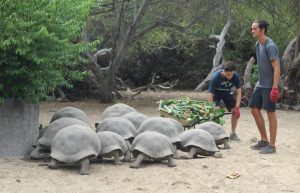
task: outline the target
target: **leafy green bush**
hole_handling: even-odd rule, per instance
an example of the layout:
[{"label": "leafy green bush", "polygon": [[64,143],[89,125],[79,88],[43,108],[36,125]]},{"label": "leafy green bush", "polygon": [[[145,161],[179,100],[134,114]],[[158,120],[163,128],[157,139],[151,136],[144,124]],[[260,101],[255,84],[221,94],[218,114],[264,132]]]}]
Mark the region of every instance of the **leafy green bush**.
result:
[{"label": "leafy green bush", "polygon": [[78,42],[84,22],[89,12],[92,0],[87,0],[83,1],[79,0],[33,0],[29,1],[19,0],[2,0],[0,6],[0,70],[1,74],[0,79],[0,100],[7,98],[11,98],[33,102],[47,99],[48,93],[52,91],[59,85],[70,86],[67,79],[79,79],[84,75],[73,68],[78,64],[78,54],[88,48],[88,46]]}]

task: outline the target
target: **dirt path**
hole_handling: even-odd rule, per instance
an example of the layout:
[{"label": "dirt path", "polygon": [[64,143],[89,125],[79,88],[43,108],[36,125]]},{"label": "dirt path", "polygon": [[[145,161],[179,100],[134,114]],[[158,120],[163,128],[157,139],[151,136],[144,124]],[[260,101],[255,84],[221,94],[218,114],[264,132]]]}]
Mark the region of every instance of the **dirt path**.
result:
[{"label": "dirt path", "polygon": [[[242,140],[238,142],[231,142],[231,149],[222,151],[223,159],[216,159],[211,157],[189,160],[176,160],[177,167],[169,168],[162,163],[145,164],[141,169],[130,169],[127,162],[120,166],[115,166],[111,162],[90,164],[90,176],[79,176],[77,167],[60,168],[52,171],[45,166],[38,166],[43,162],[26,160],[19,158],[0,158],[0,192],[7,193],[30,193],[39,193],[43,192],[54,193],[74,193],[78,192],[93,193],[114,193],[136,192],[151,193],[158,192],[162,193],[173,192],[177,193],[190,192],[216,192],[220,193],[225,192],[247,193],[256,192],[263,193],[300,192],[300,112],[277,110],[278,125],[277,153],[273,155],[261,155],[256,151],[250,149],[249,147],[258,136],[258,131],[248,108],[242,108],[237,131]],[[154,93],[150,92],[140,95],[138,99],[129,101],[120,101],[135,107],[138,111],[150,116],[159,116],[156,103],[161,98],[175,98],[186,96],[196,99],[203,99],[206,94],[189,92],[172,92]],[[80,108],[86,112],[92,122],[96,122],[105,108],[112,104],[102,104],[95,101],[86,101],[82,102],[48,103],[40,104],[40,123],[47,124],[55,110],[65,106],[74,106]],[[232,172],[237,172],[242,175],[235,179],[230,179],[225,176]],[[230,128],[229,116],[227,116],[225,126],[229,134]]]}]

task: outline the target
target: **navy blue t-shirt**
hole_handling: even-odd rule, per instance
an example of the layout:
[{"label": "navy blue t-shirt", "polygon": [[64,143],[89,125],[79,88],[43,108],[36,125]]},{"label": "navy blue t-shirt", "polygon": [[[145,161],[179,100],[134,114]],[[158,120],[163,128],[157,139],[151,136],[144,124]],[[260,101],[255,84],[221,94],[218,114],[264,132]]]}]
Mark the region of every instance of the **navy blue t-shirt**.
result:
[{"label": "navy blue t-shirt", "polygon": [[235,71],[231,80],[229,80],[222,76],[221,73],[224,70],[219,70],[213,73],[209,88],[209,92],[215,95],[222,95],[222,96],[231,94],[231,89],[232,87],[236,87],[238,90],[240,87],[240,80],[239,76]]}]

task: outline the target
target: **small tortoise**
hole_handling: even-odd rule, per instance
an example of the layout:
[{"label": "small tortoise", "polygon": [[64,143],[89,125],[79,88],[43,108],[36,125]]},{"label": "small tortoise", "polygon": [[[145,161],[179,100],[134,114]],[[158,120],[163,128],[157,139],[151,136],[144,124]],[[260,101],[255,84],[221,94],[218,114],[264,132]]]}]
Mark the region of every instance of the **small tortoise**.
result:
[{"label": "small tortoise", "polygon": [[143,121],[147,119],[147,116],[141,113],[137,112],[130,112],[128,113],[127,113],[121,116],[121,117],[129,120],[130,121],[134,124],[136,129],[138,130],[139,127]]},{"label": "small tortoise", "polygon": [[69,164],[72,163],[80,163],[81,167],[80,174],[85,175],[89,174],[88,167],[89,169],[89,159],[93,158],[99,155],[101,148],[101,143],[99,138],[97,134],[89,128],[81,125],[71,125],[60,130],[55,136],[52,141],[51,148],[51,161],[48,167],[54,169],[58,167],[58,162],[61,162]]},{"label": "small tortoise", "polygon": [[225,128],[221,125],[211,121],[203,123],[202,123],[196,126],[196,129],[202,129],[210,133],[214,138],[215,142],[217,146],[220,145],[224,145],[223,148],[226,149],[230,149],[230,146],[228,142],[229,137],[228,136],[226,133]]},{"label": "small tortoise", "polygon": [[101,145],[101,150],[98,156],[98,159],[102,159],[104,157],[114,157],[114,163],[117,165],[121,165],[120,157],[124,155],[124,157],[123,161],[125,161],[129,162],[131,158],[131,154],[129,150],[125,141],[120,135],[110,131],[101,131],[103,132],[98,132],[97,134],[100,139]]},{"label": "small tortoise", "polygon": [[88,127],[90,126],[86,123],[78,119],[74,118],[67,117],[63,117],[52,122],[47,126],[43,128],[41,133],[38,139],[36,149],[35,147],[31,153],[31,158],[34,159],[45,159],[49,158],[49,156],[51,145],[52,140],[58,131],[64,128],[75,124],[84,126]]},{"label": "small tortoise", "polygon": [[154,131],[147,131],[137,135],[132,144],[133,152],[132,150],[132,155],[136,158],[134,162],[130,164],[131,169],[132,168],[140,168],[142,161],[147,159],[148,160],[160,161],[164,160],[168,160],[168,167],[172,167],[176,166],[173,159],[173,147],[171,142],[169,138],[162,134]]},{"label": "small tortoise", "polygon": [[69,117],[78,119],[86,123],[92,128],[92,125],[89,119],[85,113],[85,112],[80,109],[73,107],[65,107],[56,111],[53,115],[50,121],[50,123],[60,118],[65,117]]},{"label": "small tortoise", "polygon": [[119,117],[127,113],[132,112],[137,112],[134,108],[126,104],[122,103],[119,103],[112,105],[106,108],[103,112],[100,118],[100,121],[106,119],[104,118],[115,117]]},{"label": "small tortoise", "polygon": [[186,130],[178,136],[182,139],[181,140],[180,150],[184,152],[188,152],[190,153],[186,156],[182,156],[182,158],[189,159],[191,159],[195,157],[199,154],[199,155],[208,156],[212,156],[216,158],[221,158],[222,154],[218,152],[219,150],[216,145],[213,136],[208,132],[204,130],[198,129],[192,129],[190,130]]},{"label": "small tortoise", "polygon": [[127,145],[129,150],[131,149],[131,145],[130,145],[134,138],[137,134],[137,132],[134,125],[128,120],[124,118],[118,117],[112,117],[104,119],[102,122],[99,123],[99,124],[97,128],[96,127],[96,132],[103,131],[110,131],[118,134],[125,139]]},{"label": "small tortoise", "polygon": [[147,131],[155,131],[160,133],[168,137],[171,141],[173,145],[174,153],[174,158],[179,158],[178,154],[177,153],[177,147],[180,143],[180,139],[178,136],[176,125],[170,120],[162,117],[153,117],[146,119],[140,126],[138,132],[139,134],[144,132]]}]

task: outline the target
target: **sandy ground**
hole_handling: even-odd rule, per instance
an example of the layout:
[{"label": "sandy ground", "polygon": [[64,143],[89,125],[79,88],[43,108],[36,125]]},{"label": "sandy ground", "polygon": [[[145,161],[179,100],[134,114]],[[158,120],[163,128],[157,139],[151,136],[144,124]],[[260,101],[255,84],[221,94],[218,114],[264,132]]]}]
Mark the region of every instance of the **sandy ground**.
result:
[{"label": "sandy ground", "polygon": [[[242,141],[229,143],[232,148],[228,150],[221,150],[224,158],[218,159],[211,157],[188,160],[176,160],[177,167],[170,168],[164,163],[146,163],[139,169],[130,169],[128,162],[120,166],[115,166],[110,162],[90,164],[90,175],[86,176],[79,175],[78,167],[61,167],[55,171],[48,168],[43,161],[35,161],[17,157],[9,158],[0,158],[0,192],[7,193],[39,193],[43,192],[52,193],[72,193],[83,192],[87,193],[140,192],[147,193],[162,192],[174,192],[178,193],[189,192],[208,192],[263,193],[300,192],[300,116],[300,112],[277,110],[278,125],[277,153],[272,155],[261,155],[256,151],[248,148],[259,135],[254,121],[248,108],[242,108],[237,131]],[[158,93],[148,92],[141,95],[135,100],[126,100],[120,101],[135,107],[138,111],[150,116],[159,116],[156,102],[161,98],[173,98],[185,96],[196,99],[202,99],[206,95],[192,92],[162,92]],[[41,103],[40,108],[40,123],[47,124],[55,110],[65,106],[74,106],[80,108],[86,112],[92,122],[96,122],[105,108],[112,104],[102,104],[95,101],[79,101],[81,102]],[[235,179],[230,179],[225,176],[233,172],[238,172],[241,176]],[[226,120],[225,128],[230,132],[229,116],[223,116]]]}]

